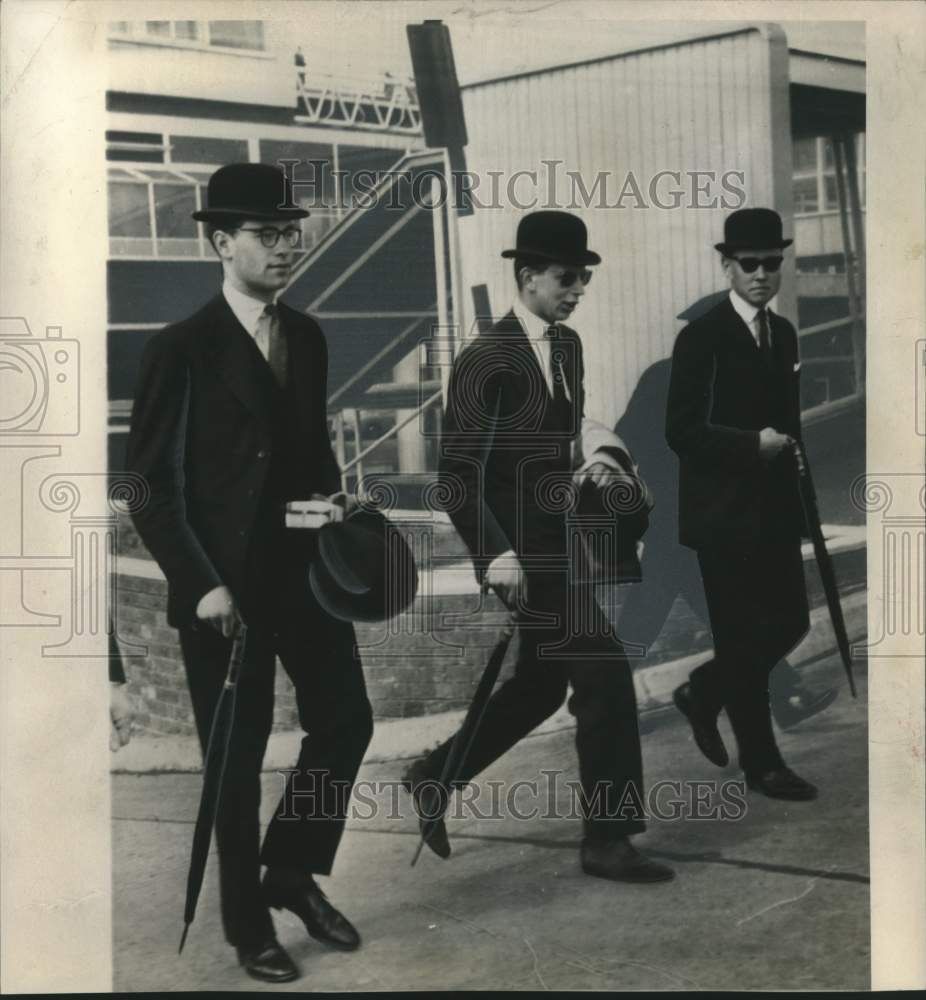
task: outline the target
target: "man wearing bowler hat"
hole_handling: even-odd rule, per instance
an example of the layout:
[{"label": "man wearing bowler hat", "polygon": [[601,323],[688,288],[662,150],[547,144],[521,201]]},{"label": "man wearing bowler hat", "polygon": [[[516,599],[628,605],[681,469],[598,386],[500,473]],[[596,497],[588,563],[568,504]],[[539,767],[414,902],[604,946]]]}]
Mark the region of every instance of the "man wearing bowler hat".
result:
[{"label": "man wearing bowler hat", "polygon": [[666,414],[666,438],[680,460],[679,503],[679,539],[697,552],[714,640],[715,659],[696,669],[674,695],[675,703],[691,724],[696,743],[707,758],[720,767],[728,764],[728,754],[717,726],[719,712],[726,707],[748,787],[774,799],[807,800],[815,798],[818,790],[786,766],[773,735],[769,703],[769,673],[808,630],[809,618],[801,551],[804,524],[792,445],[801,436],[798,339],[794,326],[767,307],[780,288],[783,251],[793,240],[783,238],[781,217],[771,209],[741,209],[726,218],[723,242],[716,244],[730,288],[730,295],[680,332],[674,348]]},{"label": "man wearing bowler hat", "polygon": [[[195,314],[158,332],[148,343],[142,360],[127,450],[127,468],[146,477],[151,499],[134,517],[138,532],[167,577],[169,623],[178,629],[199,738],[204,747],[227,667],[232,635],[240,618],[248,625],[246,656],[238,685],[237,707],[216,826],[224,933],[249,976],[272,983],[296,979],[297,967],[277,941],[268,907],[289,909],[303,920],[310,935],[335,948],[350,951],[359,945],[358,933],[325,897],[312,875],[329,875],[342,833],[348,796],[372,732],[372,718],[352,625],[329,615],[312,596],[307,572],[317,547],[317,532],[286,527],[286,506],[314,497],[314,515],[339,520],[342,508],[327,499],[340,489],[339,471],[330,446],[326,418],[327,348],[316,322],[277,300],[289,277],[305,211],[295,205],[282,172],[274,166],[248,163],[223,166],[209,180],[206,208],[193,214],[203,223],[224,270],[222,290]],[[304,737],[301,751],[261,846],[259,836],[260,770],[273,719],[275,659],[278,655],[293,682]]]},{"label": "man wearing bowler hat", "polygon": [[449,789],[437,783],[451,748],[451,740],[411,766],[405,777],[432,851],[445,858],[451,851],[442,817],[450,792],[476,776],[560,707],[571,684],[569,707],[575,717],[584,828],[580,862],[586,874],[619,881],[650,882],[672,878],[672,870],[640,854],[628,837],[642,831],[642,763],[632,676],[623,649],[595,601],[593,588],[572,574],[568,560],[567,506],[561,502],[576,481],[604,484],[624,453],[618,439],[603,427],[584,422],[583,353],[577,333],[566,325],[582,298],[599,255],[588,249],[586,226],[577,216],[557,211],[540,211],[524,216],[517,229],[517,246],[501,255],[513,260],[517,292],[510,312],[462,351],[453,366],[442,432],[440,470],[447,494],[461,499],[449,507],[450,518],[469,549],[479,581],[498,595],[516,617],[518,653],[513,675],[491,697],[459,774]]}]

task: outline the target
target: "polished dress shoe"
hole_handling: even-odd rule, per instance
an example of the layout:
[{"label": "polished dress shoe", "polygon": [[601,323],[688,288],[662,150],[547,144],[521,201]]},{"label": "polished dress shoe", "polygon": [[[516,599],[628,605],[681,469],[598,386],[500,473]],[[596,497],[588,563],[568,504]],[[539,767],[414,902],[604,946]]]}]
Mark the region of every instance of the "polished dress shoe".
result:
[{"label": "polished dress shoe", "polygon": [[748,787],[753,790],[772,798],[783,799],[795,801],[809,801],[817,798],[818,790],[814,785],[801,778],[787,767],[783,766],[763,772],[746,772],[745,776]]},{"label": "polished dress shoe", "polygon": [[785,729],[795,725],[823,711],[831,705],[839,694],[834,687],[821,692],[815,693],[801,689],[792,692],[780,699],[772,698],[771,705],[773,717],[778,726]]},{"label": "polished dress shoe", "polygon": [[276,939],[272,938],[255,947],[237,949],[239,963],[251,978],[270,983],[284,983],[297,979],[299,974],[298,968]]},{"label": "polished dress shoe", "polygon": [[334,948],[345,951],[354,951],[360,946],[360,936],[353,926],[328,900],[324,893],[311,878],[298,885],[292,885],[276,878],[271,868],[265,876],[263,883],[264,897],[268,905],[275,909],[288,909],[302,920],[310,936]]},{"label": "polished dress shoe", "polygon": [[584,840],[581,849],[581,868],[586,874],[615,881],[638,883],[649,883],[674,879],[674,871],[667,866],[648,858],[636,850],[627,837],[599,841],[590,839]]},{"label": "polished dress shoe", "polygon": [[719,767],[725,767],[729,762],[729,757],[717,725],[717,714],[704,704],[695,693],[690,682],[686,682],[673,691],[673,700],[677,708],[689,721],[696,744],[707,759]]},{"label": "polished dress shoe", "polygon": [[425,774],[423,761],[419,760],[412,764],[402,777],[402,785],[412,796],[415,810],[418,815],[420,832],[427,846],[442,859],[448,858],[452,852],[443,816],[446,805],[441,806],[441,793],[437,782]]}]

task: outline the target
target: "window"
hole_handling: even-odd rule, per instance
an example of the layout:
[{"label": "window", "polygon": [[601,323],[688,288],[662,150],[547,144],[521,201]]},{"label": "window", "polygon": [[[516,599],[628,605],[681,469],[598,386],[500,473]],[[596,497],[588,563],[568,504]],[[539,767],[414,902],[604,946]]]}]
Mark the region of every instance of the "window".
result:
[{"label": "window", "polygon": [[263,25],[262,21],[209,21],[209,45],[261,51],[265,49]]},{"label": "window", "polygon": [[192,219],[192,212],[204,203],[208,173],[148,168],[140,164],[123,168],[112,168],[109,175],[108,192],[110,249],[111,256],[179,257],[206,257],[209,252],[202,227]]},{"label": "window", "polygon": [[162,163],[164,159],[164,149],[163,136],[159,133],[150,133],[107,130],[106,135],[106,158],[110,161],[127,161],[157,163]]},{"label": "window", "polygon": [[[830,139],[825,137],[809,137],[795,140],[793,144],[793,182],[794,210],[796,215],[811,215],[839,211],[838,191],[834,151]],[[864,132],[855,136],[856,159],[861,205],[865,206],[865,155]]]},{"label": "window", "polygon": [[200,48],[210,46],[256,52],[266,51],[263,21],[198,21],[192,20],[170,21],[151,21],[139,22],[121,21],[109,22],[109,37],[116,39]]},{"label": "window", "polygon": [[171,135],[169,141],[171,161],[175,163],[201,163],[217,165],[235,162],[246,162],[248,158],[248,145],[246,140],[236,140],[206,137]]}]

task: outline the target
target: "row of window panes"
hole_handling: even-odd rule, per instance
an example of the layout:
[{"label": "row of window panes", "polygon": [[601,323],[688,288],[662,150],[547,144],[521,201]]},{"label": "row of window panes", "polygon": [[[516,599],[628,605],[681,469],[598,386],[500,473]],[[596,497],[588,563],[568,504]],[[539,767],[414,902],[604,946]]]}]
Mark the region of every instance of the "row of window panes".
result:
[{"label": "row of window panes", "polygon": [[184,42],[199,42],[213,46],[263,52],[265,46],[263,22],[242,20],[207,21],[184,20],[180,21],[150,21],[140,22],[118,21],[110,23],[110,34],[117,36]]},{"label": "row of window panes", "polygon": [[[191,218],[192,212],[205,203],[205,185],[199,185],[200,198],[198,203],[196,187],[188,184],[111,180],[108,185],[109,231],[113,256],[137,255],[145,256],[154,255],[156,239],[158,256],[207,256],[212,253],[205,238],[205,228]],[[337,222],[336,212],[315,209],[310,217],[302,221],[302,249],[311,249]]]},{"label": "row of window panes", "polygon": [[[805,215],[838,210],[839,204],[832,143],[827,137],[798,138],[793,145],[793,194],[795,215]],[[856,151],[861,205],[865,205],[865,189],[866,185],[864,133],[856,135]]]}]

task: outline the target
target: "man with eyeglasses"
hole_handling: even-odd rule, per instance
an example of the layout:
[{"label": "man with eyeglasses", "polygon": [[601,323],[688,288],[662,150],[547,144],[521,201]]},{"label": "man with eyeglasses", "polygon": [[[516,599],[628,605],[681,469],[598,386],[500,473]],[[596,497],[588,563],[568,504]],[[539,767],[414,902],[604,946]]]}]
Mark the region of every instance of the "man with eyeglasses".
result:
[{"label": "man with eyeglasses", "polygon": [[753,208],[736,211],[725,220],[724,241],[715,245],[731,288],[729,296],[681,331],[674,348],[667,406],[666,439],[680,459],[679,540],[697,551],[714,641],[715,659],[693,671],[688,681],[674,692],[675,704],[690,722],[697,747],[716,766],[727,766],[728,754],[717,725],[718,714],[725,707],[736,739],[740,765],[750,788],[769,797],[797,801],[816,798],[817,789],[786,766],[773,734],[769,701],[769,673],[807,632],[809,617],[801,551],[804,526],[792,443],[801,436],[798,339],[793,325],[767,307],[781,286],[782,251],[793,242],[783,238],[781,217],[771,209]]},{"label": "man with eyeglasses", "polygon": [[[248,976],[276,984],[296,979],[298,969],[276,938],[268,907],[289,909],[303,920],[309,934],[336,949],[358,948],[359,934],[328,900],[312,876],[330,874],[343,828],[350,791],[372,733],[372,716],[352,626],[325,614],[310,591],[307,569],[317,545],[316,533],[286,527],[287,505],[312,497],[316,514],[339,521],[344,510],[329,498],[340,490],[340,473],[330,446],[326,414],[327,350],[323,333],[314,320],[277,300],[290,278],[304,210],[295,205],[283,172],[271,165],[233,164],[220,168],[209,180],[206,208],[193,214],[204,223],[223,269],[222,291],[190,318],[163,329],[149,341],[142,360],[127,448],[127,468],[146,477],[151,499],[133,518],[140,536],[164,572],[168,585],[167,622],[178,630],[198,734],[204,748],[229,661],[232,636],[240,619],[248,625],[246,654],[238,685],[237,706],[216,824],[223,928]],[[300,722],[307,735],[261,846],[259,834],[260,768],[273,721],[275,660],[278,655],[294,685]]]},{"label": "man with eyeglasses", "polygon": [[517,629],[517,656],[512,675],[490,698],[462,768],[449,788],[439,784],[452,739],[413,764],[405,775],[429,847],[443,859],[452,853],[443,818],[453,789],[461,788],[561,707],[571,684],[570,710],[575,717],[581,796],[569,805],[583,812],[582,870],[589,875],[617,881],[654,882],[673,878],[672,870],[638,852],[628,837],[644,830],[642,766],[633,680],[624,652],[594,597],[594,587],[571,572],[566,501],[574,484],[605,485],[616,470],[634,476],[620,440],[603,427],[584,420],[583,360],[579,335],[566,324],[583,297],[599,255],[588,249],[586,227],[579,217],[560,211],[538,211],[524,216],[517,229],[517,246],[501,255],[513,260],[517,294],[508,314],[469,344],[453,364],[441,440],[440,475],[448,496],[459,498],[447,511],[471,555],[478,580],[511,610]]}]

